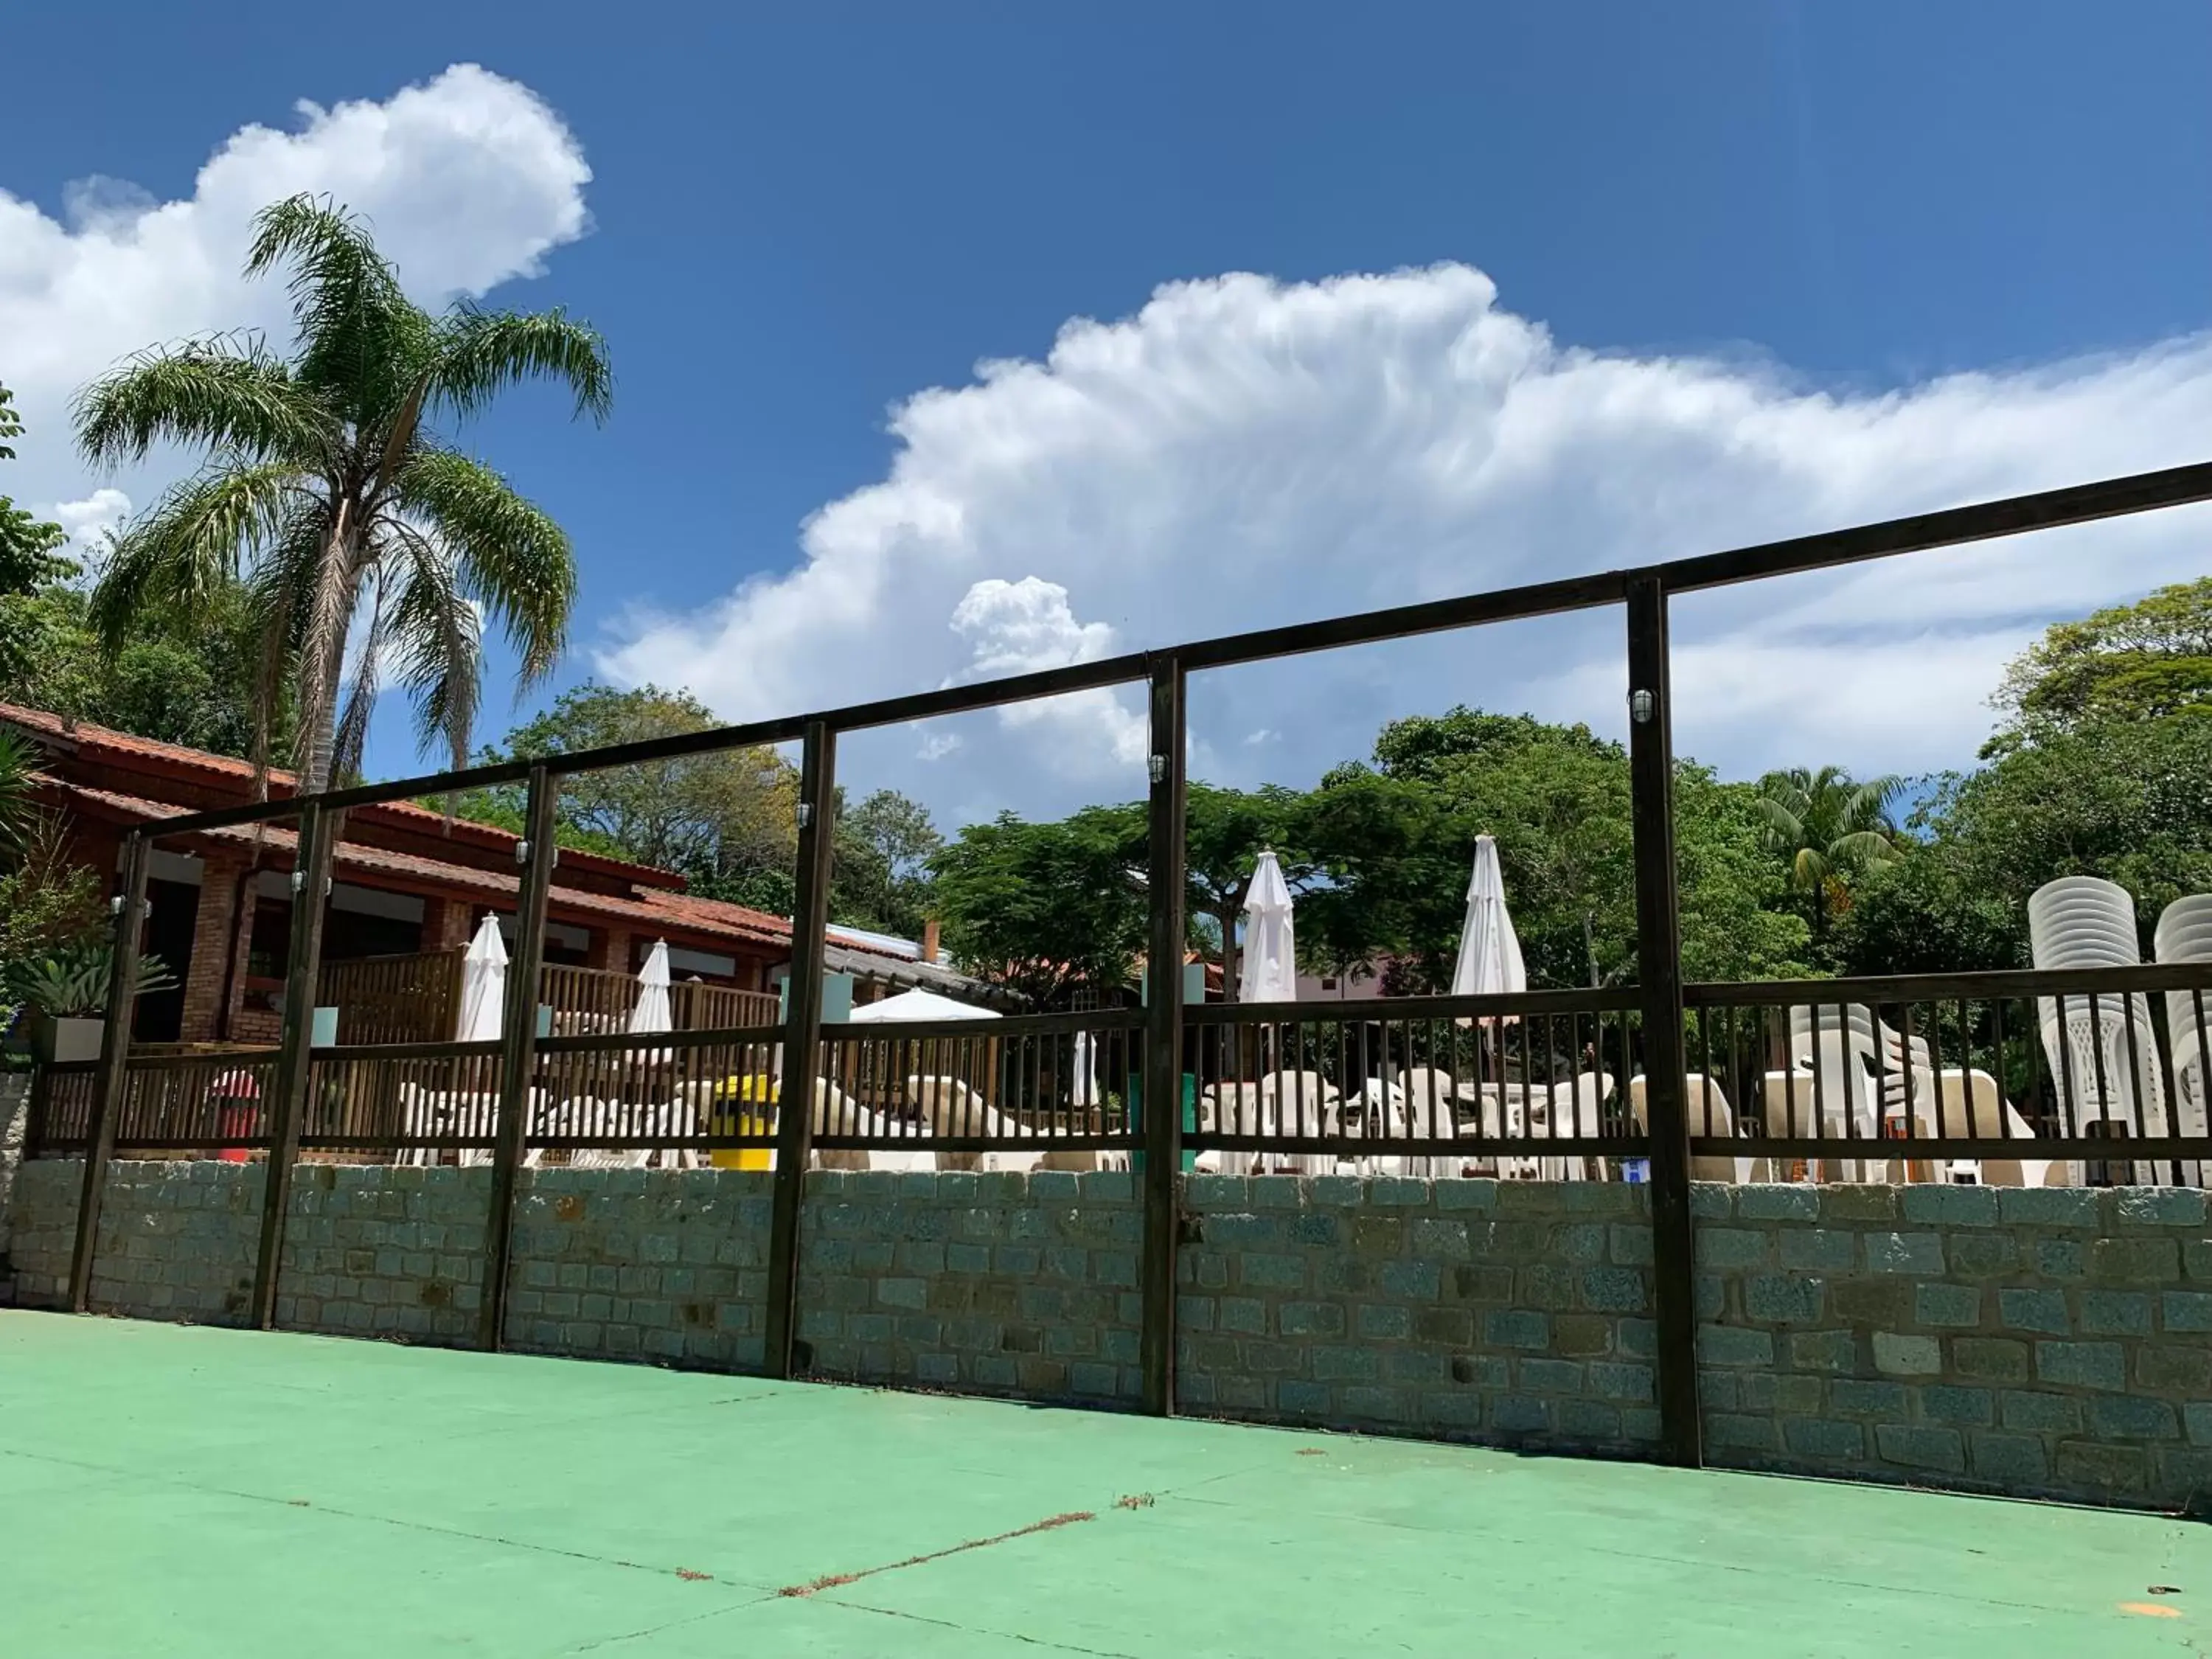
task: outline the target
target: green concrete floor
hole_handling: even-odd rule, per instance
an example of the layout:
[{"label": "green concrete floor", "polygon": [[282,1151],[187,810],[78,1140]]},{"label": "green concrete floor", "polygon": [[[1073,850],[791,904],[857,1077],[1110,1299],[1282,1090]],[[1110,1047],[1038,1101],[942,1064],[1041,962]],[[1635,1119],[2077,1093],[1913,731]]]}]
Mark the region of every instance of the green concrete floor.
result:
[{"label": "green concrete floor", "polygon": [[2212,1528],[2162,1519],[1805,1481],[1655,1468],[624,1367],[0,1311],[0,1653],[15,1659],[185,1656],[744,1656],[1335,1655],[2096,1656],[2197,1653],[2212,1632]]}]

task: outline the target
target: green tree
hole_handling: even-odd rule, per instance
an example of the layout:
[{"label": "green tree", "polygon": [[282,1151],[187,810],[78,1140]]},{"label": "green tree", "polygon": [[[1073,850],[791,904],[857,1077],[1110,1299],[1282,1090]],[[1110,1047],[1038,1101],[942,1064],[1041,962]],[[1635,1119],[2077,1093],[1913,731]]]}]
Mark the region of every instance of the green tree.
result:
[{"label": "green tree", "polygon": [[[85,591],[70,582],[52,581],[30,592],[0,595],[0,698],[164,741],[241,757],[251,756],[257,724],[254,675],[258,622],[248,593],[240,581],[212,581],[193,613],[147,611],[136,615],[120,640],[104,642],[93,626]],[[289,694],[277,704],[273,728],[281,743],[291,733]]]},{"label": "green tree", "polygon": [[[550,672],[564,641],[576,580],[571,546],[559,526],[489,468],[435,434],[428,416],[470,417],[514,384],[547,378],[567,385],[580,414],[606,415],[612,385],[600,336],[559,311],[519,314],[461,304],[434,318],[409,301],[363,223],[328,203],[301,195],[262,210],[245,267],[250,276],[288,268],[297,343],[289,362],[253,336],[218,337],[148,351],[84,389],[76,404],[78,443],[94,462],[139,460],[157,441],[202,449],[206,463],[130,527],[94,595],[94,618],[110,640],[120,640],[146,610],[198,612],[211,584],[242,574],[258,617],[256,758],[268,756],[283,683],[293,684],[298,708],[297,766],[309,791],[357,763],[375,693],[387,669],[413,700],[422,744],[442,741],[458,767],[467,755],[481,688],[481,616],[496,621],[516,652],[526,684]],[[352,684],[342,704],[349,635],[357,635]]]},{"label": "green tree", "polygon": [[2113,880],[2134,894],[2145,945],[2160,912],[2177,896],[2212,888],[2212,722],[2187,709],[2153,720],[2125,720],[2059,732],[2006,751],[1977,771],[1946,776],[1911,821],[1920,842],[1867,883],[1838,933],[1843,960],[1855,971],[1962,970],[2026,966],[2029,959],[2027,903],[2035,889],[2061,875],[2091,874]]},{"label": "green tree", "polygon": [[[1383,987],[1393,993],[1449,989],[1476,838],[1486,832],[1496,837],[1507,895],[1532,984],[1566,986],[1616,982],[1634,978],[1637,928],[1630,781],[1626,751],[1583,728],[1463,709],[1393,723],[1377,739],[1375,766],[1344,766],[1327,776],[1309,808],[1307,836],[1321,874],[1300,906],[1302,948],[1330,968],[1388,963]],[[1779,876],[1762,852],[1750,788],[1717,782],[1708,769],[1683,761],[1676,769],[1677,848],[1685,962],[1698,978],[1770,977],[1802,970],[1805,926],[1771,909],[1784,898]]]},{"label": "green tree", "polygon": [[[57,552],[67,538],[59,525],[38,520],[5,495],[0,495],[0,594],[24,593],[73,572],[74,566]],[[20,436],[24,432],[7,386],[0,384],[0,459],[13,459],[16,452],[7,441]]]},{"label": "green tree", "polygon": [[1146,908],[1139,873],[1128,860],[1130,807],[1091,807],[1057,823],[1028,823],[1006,813],[989,823],[966,826],[932,860],[946,942],[966,971],[1049,1006],[1081,985],[1109,991],[1127,984],[1146,935]]},{"label": "green tree", "polygon": [[895,791],[879,788],[848,811],[841,804],[836,820],[831,900],[833,921],[908,938],[918,938],[933,911],[934,880],[930,864],[945,845],[926,806]]},{"label": "green tree", "polygon": [[57,815],[41,809],[35,791],[42,777],[37,748],[15,731],[0,729],[0,1006],[17,1000],[8,988],[16,985],[27,966],[57,950],[97,941],[105,917],[102,884],[94,870],[70,860],[65,832]]},{"label": "green tree", "polygon": [[1790,887],[1803,906],[1816,945],[1826,940],[1837,917],[1849,908],[1853,882],[1897,856],[1896,829],[1890,817],[1890,805],[1902,788],[1899,780],[1887,776],[1857,782],[1840,767],[1770,772],[1759,781],[1758,794],[1767,850],[1784,861]]},{"label": "green tree", "polygon": [[[794,769],[769,747],[716,751],[561,776],[557,818],[562,843],[682,872],[697,892],[743,902],[787,892],[796,852],[797,777]],[[480,760],[537,759],[710,730],[720,722],[691,694],[647,685],[625,691],[589,681],[559,696],[550,709],[509,732],[503,749],[487,748]],[[514,786],[465,794],[454,809],[463,817],[519,830],[522,827],[523,790]],[[780,906],[764,906],[788,915],[788,900]]]},{"label": "green tree", "polygon": [[2212,576],[2159,588],[2139,601],[2099,610],[2085,619],[2055,624],[2037,644],[2013,661],[1995,700],[2005,720],[1988,753],[1999,753],[2022,742],[2101,726],[2212,711]]}]

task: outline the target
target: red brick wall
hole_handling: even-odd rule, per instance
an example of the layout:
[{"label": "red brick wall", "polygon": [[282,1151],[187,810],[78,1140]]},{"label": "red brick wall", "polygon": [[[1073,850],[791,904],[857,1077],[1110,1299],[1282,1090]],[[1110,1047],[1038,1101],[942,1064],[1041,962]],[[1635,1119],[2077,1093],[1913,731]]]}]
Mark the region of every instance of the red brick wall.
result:
[{"label": "red brick wall", "polygon": [[239,878],[246,866],[245,855],[211,849],[204,854],[202,884],[190,959],[185,965],[180,1036],[186,1042],[210,1042],[219,1036],[226,965],[234,954]]}]

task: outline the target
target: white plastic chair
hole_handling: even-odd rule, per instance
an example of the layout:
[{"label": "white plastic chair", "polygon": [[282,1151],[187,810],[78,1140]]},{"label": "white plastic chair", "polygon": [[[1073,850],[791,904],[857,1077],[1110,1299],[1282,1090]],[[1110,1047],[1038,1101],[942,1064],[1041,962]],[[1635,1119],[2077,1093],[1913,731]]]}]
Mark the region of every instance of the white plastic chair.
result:
[{"label": "white plastic chair", "polygon": [[[2205,1135],[2212,1102],[2212,1086],[2208,1086],[2208,1071],[2212,1066],[2212,993],[2185,990],[2169,991],[2166,997],[2178,1133]],[[2212,963],[2212,895],[2191,895],[2174,901],[2162,913],[2154,933],[2154,954],[2159,963]],[[2202,1184],[2203,1170],[2198,1163],[2184,1164],[2181,1178],[2189,1184]]]},{"label": "white plastic chair", "polygon": [[[1735,1132],[1735,1119],[1719,1085],[1708,1077],[1695,1073],[1686,1076],[1686,1115],[1690,1135],[1734,1138]],[[1689,1160],[1692,1180],[1744,1185],[1752,1179],[1753,1159],[1695,1155]],[[1639,1073],[1631,1077],[1628,1085],[1629,1111],[1638,1133],[1649,1135],[1647,1078]]]},{"label": "white plastic chair", "polygon": [[[1337,1091],[1316,1071],[1302,1070],[1273,1072],[1260,1082],[1259,1090],[1264,1133],[1271,1137],[1313,1138],[1331,1134],[1339,1119]],[[1318,1176],[1334,1172],[1336,1159],[1328,1152],[1268,1152],[1263,1155],[1264,1166],[1278,1172]]]},{"label": "white plastic chair", "polygon": [[[2163,1135],[2169,1128],[2148,1000],[2139,993],[2039,999],[2039,1024],[2061,1102],[2061,1122],[2072,1138],[2117,1132],[2127,1135]],[[2045,884],[2028,901],[2033,964],[2039,969],[2086,969],[2136,965],[2141,960],[2133,899],[2123,887],[2097,877],[2069,877]],[[2147,1184],[2158,1179],[2157,1166],[2145,1160],[2134,1164],[2133,1179]]]}]

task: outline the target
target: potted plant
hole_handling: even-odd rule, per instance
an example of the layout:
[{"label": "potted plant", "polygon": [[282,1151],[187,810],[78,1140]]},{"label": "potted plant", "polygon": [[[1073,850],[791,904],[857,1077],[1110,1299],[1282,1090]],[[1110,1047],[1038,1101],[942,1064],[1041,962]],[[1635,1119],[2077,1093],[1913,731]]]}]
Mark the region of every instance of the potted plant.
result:
[{"label": "potted plant", "polygon": [[[34,1057],[49,1063],[79,1063],[99,1059],[112,977],[112,949],[106,942],[89,941],[62,946],[17,964],[9,976],[8,996],[29,1011],[31,1042]],[[172,988],[177,981],[159,957],[144,956],[138,961],[137,990],[139,995]]]}]

